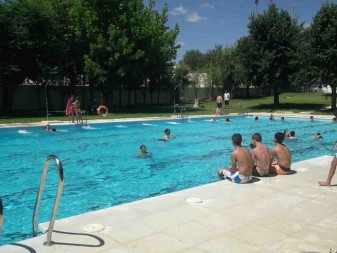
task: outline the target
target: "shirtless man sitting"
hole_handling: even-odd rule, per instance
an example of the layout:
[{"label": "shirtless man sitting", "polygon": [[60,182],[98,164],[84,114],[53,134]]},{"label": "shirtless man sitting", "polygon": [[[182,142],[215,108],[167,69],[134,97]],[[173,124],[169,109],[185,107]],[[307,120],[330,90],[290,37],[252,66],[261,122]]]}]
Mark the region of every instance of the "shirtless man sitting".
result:
[{"label": "shirtless man sitting", "polygon": [[232,143],[234,147],[234,151],[231,154],[231,161],[232,165],[226,169],[218,169],[217,174],[221,180],[227,179],[235,183],[243,184],[252,181],[252,170],[254,166],[252,158],[249,151],[245,148],[241,146],[242,138],[240,134],[237,133],[232,136]]},{"label": "shirtless man sitting", "polygon": [[265,145],[261,143],[262,139],[260,133],[255,133],[252,135],[251,146],[253,149],[251,153],[253,162],[255,162],[255,166],[253,169],[252,175],[255,176],[267,176],[269,175],[270,161],[270,153],[269,148]]},{"label": "shirtless man sitting", "polygon": [[[274,141],[275,145],[273,149],[271,151],[270,162],[271,166],[270,169],[270,173],[281,175],[284,175],[289,173],[291,165],[291,154],[288,148],[288,147],[283,144],[282,145],[284,138],[284,134],[280,132],[276,132],[278,133],[275,133]],[[273,163],[273,159],[275,155],[277,157],[277,161]]]}]

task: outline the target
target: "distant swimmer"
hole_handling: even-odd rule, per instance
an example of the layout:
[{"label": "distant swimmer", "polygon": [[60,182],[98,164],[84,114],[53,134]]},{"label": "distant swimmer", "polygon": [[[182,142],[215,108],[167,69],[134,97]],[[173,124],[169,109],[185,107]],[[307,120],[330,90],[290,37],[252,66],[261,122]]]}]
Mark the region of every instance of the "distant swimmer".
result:
[{"label": "distant swimmer", "polygon": [[255,121],[258,121],[259,119],[259,117],[257,115],[255,118]]},{"label": "distant swimmer", "polygon": [[274,121],[275,120],[273,114],[271,114],[269,118],[270,121]]},{"label": "distant swimmer", "polygon": [[164,135],[162,139],[160,140],[168,141],[170,139],[175,139],[175,136],[170,136],[171,131],[169,130],[171,129],[167,128],[164,130]]},{"label": "distant swimmer", "polygon": [[311,122],[315,121],[314,118],[314,116],[310,116],[310,118],[309,118]]},{"label": "distant swimmer", "polygon": [[288,130],[284,130],[284,132],[283,133],[285,138],[289,138],[290,136],[288,132]]},{"label": "distant swimmer", "polygon": [[281,122],[285,122],[285,118],[283,117],[281,117]]},{"label": "distant swimmer", "polygon": [[147,151],[147,147],[145,145],[141,145],[140,148],[140,153],[136,155],[136,157],[141,158],[148,158],[152,157],[152,153],[151,153]]},{"label": "distant swimmer", "polygon": [[298,139],[295,135],[295,131],[290,131],[290,137],[289,135],[288,139],[293,140]]},{"label": "distant swimmer", "polygon": [[51,128],[50,124],[47,124],[45,127],[45,131],[54,132],[56,132],[56,129],[55,128]]},{"label": "distant swimmer", "polygon": [[231,123],[231,120],[228,118],[226,118],[224,122],[226,124]]},{"label": "distant swimmer", "polygon": [[319,132],[314,135],[314,140],[316,140],[323,139],[323,135],[322,137],[321,132],[320,134]]}]

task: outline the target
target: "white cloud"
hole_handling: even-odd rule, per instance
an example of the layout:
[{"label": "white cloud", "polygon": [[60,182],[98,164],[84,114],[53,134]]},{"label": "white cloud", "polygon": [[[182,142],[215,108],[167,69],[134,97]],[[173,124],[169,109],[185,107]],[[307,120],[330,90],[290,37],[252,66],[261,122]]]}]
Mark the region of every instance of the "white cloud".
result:
[{"label": "white cloud", "polygon": [[183,47],[186,43],[182,41],[180,41],[176,43],[176,45],[180,45],[180,47]]},{"label": "white cloud", "polygon": [[181,5],[177,7],[176,7],[171,11],[169,13],[174,16],[178,16],[187,14],[188,13],[187,9],[186,9]]},{"label": "white cloud", "polygon": [[198,22],[204,19],[205,19],[205,17],[201,17],[197,12],[191,12],[193,13],[189,13],[186,17],[185,20],[189,22]]},{"label": "white cloud", "polygon": [[201,4],[201,7],[206,8],[214,9],[214,7],[211,3],[207,2],[205,2]]}]

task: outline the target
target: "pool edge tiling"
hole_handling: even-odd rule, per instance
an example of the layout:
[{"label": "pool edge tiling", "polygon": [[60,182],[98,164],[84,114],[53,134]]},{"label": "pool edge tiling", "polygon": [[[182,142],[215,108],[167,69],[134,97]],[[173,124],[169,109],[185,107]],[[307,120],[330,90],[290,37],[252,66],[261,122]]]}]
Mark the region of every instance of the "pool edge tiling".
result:
[{"label": "pool edge tiling", "polygon": [[[46,234],[13,244],[0,247],[0,253],[34,252],[63,253],[88,252],[92,253],[133,252],[220,252],[337,252],[337,181],[335,177],[332,183],[336,186],[326,187],[319,187],[317,181],[326,179],[332,156],[322,156],[316,158],[294,163],[292,169],[297,172],[291,175],[260,178],[253,183],[245,185],[239,185],[226,181],[221,181],[193,188],[79,215],[56,221],[52,238],[56,245],[48,247],[42,245],[46,238]],[[40,224],[41,230],[46,230],[48,223]]]}]

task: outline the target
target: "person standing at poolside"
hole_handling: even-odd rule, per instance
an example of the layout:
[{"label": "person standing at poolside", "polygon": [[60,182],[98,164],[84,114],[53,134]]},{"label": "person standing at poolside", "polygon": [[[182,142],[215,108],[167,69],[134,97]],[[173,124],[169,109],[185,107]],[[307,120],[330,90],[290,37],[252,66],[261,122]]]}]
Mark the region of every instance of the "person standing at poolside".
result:
[{"label": "person standing at poolside", "polygon": [[78,125],[80,121],[82,124],[83,122],[80,106],[80,102],[78,98],[78,96],[76,96],[76,98],[74,102],[73,101],[73,105],[76,117],[77,123]]},{"label": "person standing at poolside", "polygon": [[327,180],[323,181],[320,181],[319,184],[321,186],[330,186],[331,184],[332,179],[335,173],[337,165],[337,159],[335,156],[331,162],[330,169],[328,175]]},{"label": "person standing at poolside", "polygon": [[74,100],[74,96],[72,95],[71,94],[67,101],[66,108],[66,116],[68,116],[68,120],[70,123],[70,115],[72,119],[73,124],[74,122],[74,108],[73,104]]},{"label": "person standing at poolside", "polygon": [[[270,162],[271,166],[270,169],[270,173],[281,175],[284,175],[289,173],[291,165],[291,155],[290,151],[286,145],[282,144],[284,139],[284,134],[280,132],[276,132],[274,138],[275,147],[271,150]],[[277,161],[273,162],[273,160],[275,156],[277,157]]]},{"label": "person standing at poolside", "polygon": [[218,169],[217,174],[221,180],[227,179],[233,182],[242,184],[250,182],[252,179],[252,171],[254,166],[252,158],[250,152],[245,148],[241,146],[242,138],[241,134],[235,133],[232,137],[232,143],[234,147],[234,151],[230,155],[232,165],[226,169]]},{"label": "person standing at poolside", "polygon": [[216,99],[217,104],[216,111],[216,115],[218,115],[216,116],[221,115],[222,103],[222,101],[223,103],[222,98],[220,94]]},{"label": "person standing at poolside", "polygon": [[255,133],[252,135],[251,146],[253,149],[251,153],[253,162],[255,162],[255,166],[253,169],[252,175],[255,176],[267,176],[269,175],[270,161],[270,153],[269,148],[265,145],[261,143],[262,141],[262,137],[260,133]]},{"label": "person standing at poolside", "polygon": [[227,92],[227,90],[225,90],[224,97],[224,101],[225,107],[226,107],[230,108],[229,107],[230,93]]}]

